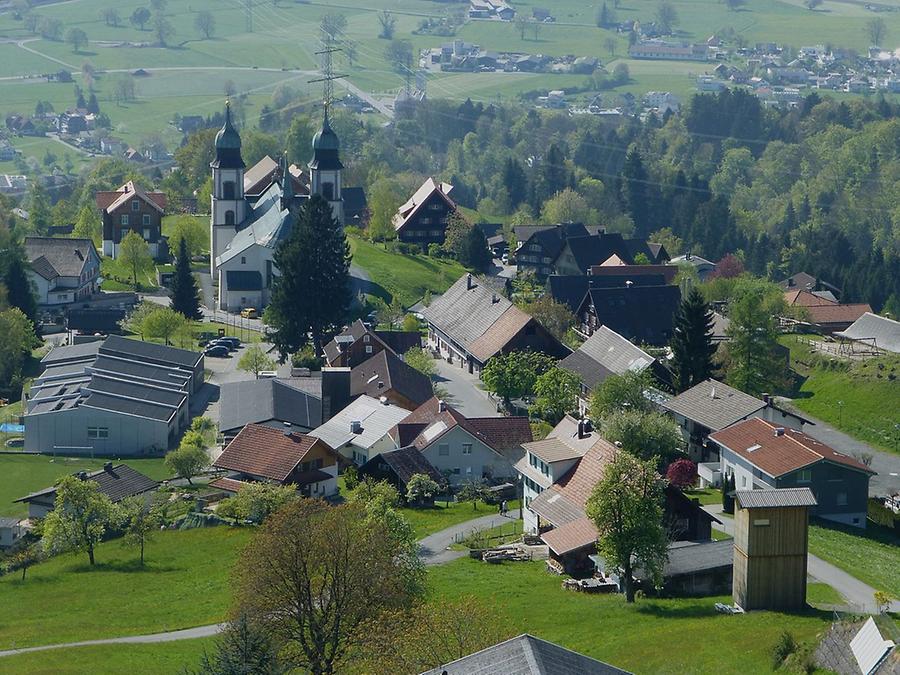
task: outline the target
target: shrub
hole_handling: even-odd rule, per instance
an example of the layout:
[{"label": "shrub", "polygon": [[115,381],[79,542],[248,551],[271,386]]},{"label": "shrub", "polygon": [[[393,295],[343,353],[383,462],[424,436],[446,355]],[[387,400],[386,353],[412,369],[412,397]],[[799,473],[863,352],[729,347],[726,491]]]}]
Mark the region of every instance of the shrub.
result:
[{"label": "shrub", "polygon": [[678,459],[669,466],[666,473],[666,477],[670,484],[680,489],[685,489],[691,487],[695,482],[697,478],[697,467],[695,463],[689,459]]},{"label": "shrub", "polygon": [[294,368],[308,368],[312,371],[317,371],[321,370],[322,364],[321,359],[315,355],[312,345],[308,345],[291,357],[291,363]]},{"label": "shrub", "polygon": [[779,637],[772,650],[772,666],[773,670],[777,670],[785,661],[790,655],[797,651],[798,646],[791,632],[783,631]]},{"label": "shrub", "polygon": [[360,480],[358,472],[355,466],[348,466],[344,473],[344,484],[347,491],[353,491],[359,484]]}]

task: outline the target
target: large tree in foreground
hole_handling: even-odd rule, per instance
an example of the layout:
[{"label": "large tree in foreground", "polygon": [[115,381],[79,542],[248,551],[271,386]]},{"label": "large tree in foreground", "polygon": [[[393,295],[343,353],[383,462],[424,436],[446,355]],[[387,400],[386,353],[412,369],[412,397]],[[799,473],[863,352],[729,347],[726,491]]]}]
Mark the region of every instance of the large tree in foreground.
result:
[{"label": "large tree in foreground", "polygon": [[179,247],[175,265],[175,271],[171,291],[172,309],[181,314],[186,318],[196,320],[202,318],[202,313],[200,309],[199,296],[196,280],[193,274],[186,240],[183,236],[179,242]]},{"label": "large tree in foreground", "polygon": [[680,393],[709,378],[712,370],[712,357],[715,352],[715,347],[712,342],[713,315],[698,288],[693,288],[681,304],[674,320],[674,334],[671,344],[673,355],[672,366],[676,391]]},{"label": "large tree in foreground", "polygon": [[275,278],[271,302],[266,311],[266,321],[273,331],[272,340],[283,359],[307,345],[310,333],[316,356],[322,353],[323,335],[343,324],[346,318],[351,299],[349,276],[350,253],[346,237],[332,214],[330,204],[319,195],[313,195],[303,208],[289,238],[282,243],[275,252],[274,261],[279,273]]},{"label": "large tree in foreground", "polygon": [[730,322],[726,332],[730,339],[725,349],[724,365],[728,384],[754,396],[777,388],[784,380],[786,367],[778,352],[778,316],[784,314],[785,309],[783,296],[770,294],[765,286],[756,284],[742,289],[735,300],[730,303]]},{"label": "large tree in foreground", "polygon": [[607,464],[601,480],[595,487],[587,503],[586,511],[595,524],[599,533],[597,544],[597,552],[607,562],[607,568],[617,570],[623,582],[627,603],[633,603],[635,598],[634,575],[635,567],[639,566],[653,581],[659,581],[667,554],[667,538],[663,520],[663,500],[664,480],[657,474],[654,461],[641,461],[626,452],[618,452],[612,461]]},{"label": "large tree in foreground", "polygon": [[269,517],[242,555],[237,567],[237,611],[281,645],[280,656],[285,665],[320,675],[342,672],[350,654],[364,645],[390,612],[407,608],[414,598],[409,592],[412,587],[404,565],[398,563],[398,544],[378,523],[369,518],[363,505],[348,503],[332,507],[322,500],[301,499],[284,507]]},{"label": "large tree in foreground", "polygon": [[152,268],[153,264],[153,259],[146,241],[136,232],[131,230],[121,240],[118,258],[123,266],[131,271],[133,287],[139,289],[139,276]]}]

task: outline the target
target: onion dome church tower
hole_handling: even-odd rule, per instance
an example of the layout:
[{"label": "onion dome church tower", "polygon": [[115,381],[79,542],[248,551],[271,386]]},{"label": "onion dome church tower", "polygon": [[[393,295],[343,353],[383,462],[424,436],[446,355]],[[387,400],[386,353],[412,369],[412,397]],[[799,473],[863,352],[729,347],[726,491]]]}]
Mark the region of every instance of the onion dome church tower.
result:
[{"label": "onion dome church tower", "polygon": [[328,110],[326,105],[322,128],[315,134],[312,142],[313,156],[309,164],[310,176],[310,194],[318,194],[325,198],[331,206],[333,216],[342,227],[344,223],[343,200],[341,192],[342,186],[342,172],[343,166],[339,158],[339,139],[329,123]]},{"label": "onion dome church tower", "polygon": [[244,173],[245,165],[241,155],[241,139],[231,120],[230,105],[226,103],[224,124],[215,137],[215,158],[210,165],[212,169],[212,181],[210,238],[211,244],[211,273],[215,276],[215,259],[222,254],[247,216],[247,204],[244,194]]}]

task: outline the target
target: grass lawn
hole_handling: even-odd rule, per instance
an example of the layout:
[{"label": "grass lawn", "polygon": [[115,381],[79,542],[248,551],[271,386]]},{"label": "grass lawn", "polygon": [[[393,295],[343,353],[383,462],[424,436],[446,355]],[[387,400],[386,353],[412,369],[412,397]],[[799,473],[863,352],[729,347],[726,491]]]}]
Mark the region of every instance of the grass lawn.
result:
[{"label": "grass lawn", "polygon": [[684,491],[686,495],[691,498],[698,499],[701,505],[721,504],[721,491],[714,488],[707,488],[703,489],[696,489]]},{"label": "grass lawn", "polygon": [[349,241],[354,263],[368,274],[372,282],[367,294],[379,297],[389,303],[396,295],[406,307],[413,305],[423,297],[426,291],[434,293],[442,293],[465,273],[466,269],[456,261],[444,259],[437,259],[424,255],[405,255],[387,251],[380,245],[374,244],[355,237],[349,237]]},{"label": "grass lawn", "polygon": [[[20,455],[0,455],[0,514],[4,516],[27,516],[27,505],[22,503],[13,503],[13,500],[52,485],[62,476],[80,471],[93,471],[101,468],[106,460],[102,459],[52,457],[45,455]],[[171,473],[166,469],[163,458],[143,459],[128,459],[122,460],[133,468],[156,480],[160,480],[171,477]]]},{"label": "grass lawn", "polygon": [[785,335],[779,340],[791,349],[791,366],[804,380],[794,395],[794,405],[802,411],[810,414],[859,439],[889,451],[900,453],[900,431],[895,425],[896,417],[890,413],[900,408],[900,382],[889,377],[900,378],[900,356],[887,356],[851,363],[842,369],[832,369],[822,366],[827,361],[815,354],[795,335]]},{"label": "grass lawn", "polygon": [[896,597],[900,596],[900,537],[886,528],[870,523],[865,531],[854,528],[819,521],[809,527],[809,548],[811,553],[846,571],[877,590],[884,590]]},{"label": "grass lawn", "polygon": [[[477,510],[473,509],[472,502],[457,503],[452,501],[447,507],[443,502],[437,502],[433,508],[401,508],[401,512],[411,524],[418,539],[422,538],[441,530],[466,521],[487,515],[498,514],[497,506],[478,502]],[[508,505],[511,512],[518,508],[518,500],[511,500]]]},{"label": "grass lawn", "polygon": [[[115,291],[129,291],[134,290],[131,282],[132,276],[132,271],[118,259],[101,256],[101,275],[103,279],[102,286],[104,290]],[[143,273],[138,275],[138,280],[143,291],[152,291],[157,289],[156,268],[152,267]]]},{"label": "grass lawn", "polygon": [[202,638],[155,644],[115,644],[53,650],[7,657],[2,660],[3,672],[9,675],[80,675],[84,673],[95,675],[119,675],[126,672],[139,673],[149,672],[164,673],[178,673],[185,667],[196,668],[204,651],[213,652],[216,638]]},{"label": "grass lawn", "polygon": [[807,585],[807,602],[813,605],[836,605],[844,603],[845,601],[842,595],[828,584],[819,582],[809,582]]},{"label": "grass lawn", "polygon": [[105,543],[96,551],[97,565],[91,569],[84,554],[66,554],[29,569],[24,583],[18,574],[0,578],[0,597],[4,606],[17,608],[0,616],[0,649],[175,630],[218,622],[224,618],[231,598],[230,571],[241,549],[252,537],[250,528],[215,527],[203,529],[160,532],[146,547],[146,568],[138,567],[137,550],[118,540]]},{"label": "grass lawn", "polygon": [[[808,641],[827,628],[831,616],[828,612],[812,610],[802,614],[759,612],[731,616],[715,613],[714,601],[731,602],[730,596],[687,599],[644,599],[629,607],[621,595],[588,595],[561,590],[561,577],[546,574],[544,562],[488,564],[465,558],[429,570],[432,598],[458,598],[462,595],[473,595],[499,613],[510,635],[527,632],[636,673],[770,673],[770,650],[782,631],[790,631],[798,641]],[[678,649],[687,636],[703,636],[692,641],[689,649]]]},{"label": "grass lawn", "polygon": [[732,536],[723,531],[719,530],[715,528],[711,528],[711,538],[716,541],[730,539],[732,538]]}]

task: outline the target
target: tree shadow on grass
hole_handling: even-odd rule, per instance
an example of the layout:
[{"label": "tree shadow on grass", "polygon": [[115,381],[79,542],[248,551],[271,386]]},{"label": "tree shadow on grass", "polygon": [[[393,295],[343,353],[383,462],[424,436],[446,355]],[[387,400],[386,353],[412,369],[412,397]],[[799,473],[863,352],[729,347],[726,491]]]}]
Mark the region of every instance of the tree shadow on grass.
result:
[{"label": "tree shadow on grass", "polygon": [[142,567],[139,557],[127,560],[108,562],[98,561],[93,567],[87,562],[68,568],[67,572],[74,573],[109,572],[136,573],[158,573],[184,571],[184,567],[162,564],[153,560],[146,560]]},{"label": "tree shadow on grass", "polygon": [[701,604],[691,604],[687,605],[671,602],[665,602],[654,600],[638,600],[635,606],[638,613],[651,615],[658,618],[674,619],[681,618],[694,618],[714,616],[716,613],[712,601],[708,606]]}]

